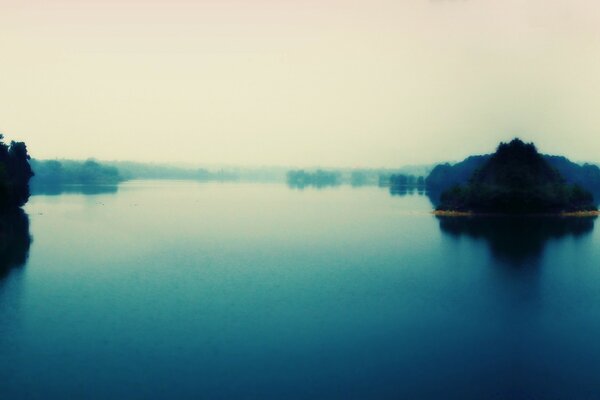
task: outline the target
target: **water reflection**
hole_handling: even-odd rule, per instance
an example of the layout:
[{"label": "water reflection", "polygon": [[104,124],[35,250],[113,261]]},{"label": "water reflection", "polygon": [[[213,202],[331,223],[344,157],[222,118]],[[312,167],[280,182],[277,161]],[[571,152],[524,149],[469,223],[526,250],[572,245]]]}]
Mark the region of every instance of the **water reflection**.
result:
[{"label": "water reflection", "polygon": [[37,184],[31,186],[31,195],[52,195],[50,196],[65,194],[82,194],[86,195],[109,194],[115,194],[118,190],[118,184],[106,184],[90,185],[68,184]]},{"label": "water reflection", "polygon": [[5,278],[12,269],[22,267],[26,262],[32,240],[29,230],[29,219],[26,213],[20,209],[0,213],[0,279]]},{"label": "water reflection", "polygon": [[399,196],[414,195],[415,193],[419,195],[424,195],[425,191],[423,186],[418,186],[398,185],[389,185],[389,191],[390,195],[395,196]]},{"label": "water reflection", "polygon": [[566,237],[580,237],[590,233],[594,228],[595,217],[573,218],[547,217],[475,217],[471,218],[455,217],[438,217],[440,228],[444,233],[456,238],[463,236],[485,240],[489,245],[494,257],[513,264],[518,265],[526,261],[536,260],[541,255],[548,240]]},{"label": "water reflection", "polygon": [[287,186],[291,189],[295,189],[302,190],[310,188],[321,189],[338,187],[342,185],[339,183],[319,183],[321,182],[313,183],[303,183],[287,182]]}]

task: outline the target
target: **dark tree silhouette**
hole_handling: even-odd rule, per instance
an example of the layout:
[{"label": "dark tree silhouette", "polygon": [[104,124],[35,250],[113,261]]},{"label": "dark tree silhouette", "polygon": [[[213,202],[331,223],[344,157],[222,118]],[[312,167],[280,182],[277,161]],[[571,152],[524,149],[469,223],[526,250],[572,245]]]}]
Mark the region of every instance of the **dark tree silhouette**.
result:
[{"label": "dark tree silhouette", "polygon": [[491,213],[551,213],[569,211],[581,211],[596,210],[592,194],[578,185],[568,183],[559,172],[540,154],[532,143],[526,144],[517,138],[509,143],[501,143],[496,152],[487,159],[472,175],[468,184],[455,186],[442,193],[438,209],[443,210],[469,211]]},{"label": "dark tree silhouette", "polygon": [[[460,162],[453,164],[446,163],[435,166],[425,181],[427,191],[430,198],[435,205],[439,205],[441,193],[458,185],[463,186],[468,184],[475,171],[479,169],[489,160],[492,154],[485,155],[471,156]],[[596,204],[600,202],[600,168],[592,164],[585,164],[581,165],[561,156],[542,155],[549,165],[558,171],[567,183],[580,186],[593,194]]]},{"label": "dark tree silhouette", "polygon": [[24,205],[28,200],[30,195],[29,188],[29,180],[34,175],[29,163],[30,157],[27,152],[26,145],[22,142],[11,142],[9,146],[3,142],[4,137],[0,133],[0,209],[6,209],[20,207]]}]

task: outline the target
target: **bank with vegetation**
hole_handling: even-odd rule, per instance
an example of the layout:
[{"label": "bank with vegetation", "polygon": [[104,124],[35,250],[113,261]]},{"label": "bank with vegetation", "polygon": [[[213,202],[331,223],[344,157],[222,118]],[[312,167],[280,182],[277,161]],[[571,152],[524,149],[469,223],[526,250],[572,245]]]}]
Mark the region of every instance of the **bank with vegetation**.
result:
[{"label": "bank with vegetation", "polygon": [[91,184],[116,184],[124,180],[116,167],[105,165],[94,160],[79,161],[69,160],[35,160],[31,160],[31,165],[35,173],[32,184],[50,185]]},{"label": "bank with vegetation", "polygon": [[[595,184],[593,175],[586,178],[582,172],[590,170],[595,171],[597,167],[584,166],[579,168],[572,166],[570,161],[560,158],[544,156],[539,153],[533,143],[525,143],[516,138],[509,143],[501,143],[493,155],[472,157],[453,167],[445,165],[433,170],[427,181],[430,186],[434,183],[447,187],[441,191],[436,209],[439,215],[490,214],[552,214],[595,215],[597,208],[592,191],[585,187]],[[559,161],[563,166],[569,166],[574,172],[566,178],[553,164],[552,160]]]},{"label": "bank with vegetation", "polygon": [[25,143],[12,141],[10,144],[5,144],[3,135],[0,134],[0,212],[21,207],[28,201],[30,195],[29,188],[29,182],[34,173],[29,163],[30,159]]}]

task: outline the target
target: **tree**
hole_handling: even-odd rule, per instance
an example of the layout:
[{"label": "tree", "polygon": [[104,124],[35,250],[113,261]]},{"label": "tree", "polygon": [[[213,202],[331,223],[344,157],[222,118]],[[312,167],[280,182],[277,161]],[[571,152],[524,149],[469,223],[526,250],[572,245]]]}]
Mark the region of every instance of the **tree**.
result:
[{"label": "tree", "polygon": [[0,133],[0,208],[5,209],[9,208],[20,207],[28,201],[29,197],[29,181],[34,174],[29,163],[30,158],[25,143],[12,141],[9,146],[3,142],[4,136]]}]

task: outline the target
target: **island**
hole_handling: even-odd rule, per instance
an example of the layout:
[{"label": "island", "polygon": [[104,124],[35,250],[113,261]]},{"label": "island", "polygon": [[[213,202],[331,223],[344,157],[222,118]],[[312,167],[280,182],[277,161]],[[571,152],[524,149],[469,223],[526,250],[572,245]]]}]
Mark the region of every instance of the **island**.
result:
[{"label": "island", "polygon": [[519,139],[515,139],[508,143],[500,143],[495,153],[484,158],[480,167],[474,170],[466,183],[454,185],[441,193],[435,212],[438,215],[507,214],[544,214],[577,215],[597,215],[598,210],[592,193],[578,184],[568,182],[556,168],[539,152],[533,143],[525,143]]}]

